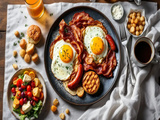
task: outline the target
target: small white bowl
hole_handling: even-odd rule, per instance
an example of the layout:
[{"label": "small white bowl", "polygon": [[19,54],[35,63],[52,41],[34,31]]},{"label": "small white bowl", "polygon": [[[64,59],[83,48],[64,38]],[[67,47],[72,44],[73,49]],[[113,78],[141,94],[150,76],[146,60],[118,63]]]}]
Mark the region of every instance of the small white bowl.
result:
[{"label": "small white bowl", "polygon": [[[111,14],[113,19],[116,20],[117,20],[117,21],[122,19],[124,15],[124,10],[123,6],[119,3],[114,3],[111,7]],[[122,10],[122,16],[119,18],[115,18],[112,13],[114,7],[119,5]]]},{"label": "small white bowl", "polygon": [[[125,26],[129,34],[136,38],[141,37],[145,31],[148,25],[147,18],[146,20],[145,14],[145,10],[143,9],[130,9],[129,13],[127,14],[125,22]],[[129,14],[133,12],[140,12],[143,17],[144,15],[145,19],[145,25],[142,33],[138,36],[135,35],[131,33],[130,32],[127,27],[128,19]]]},{"label": "small white bowl", "polygon": [[[43,89],[44,98],[43,101],[41,109],[39,113],[40,114],[42,110],[43,106],[44,107],[46,100],[47,94],[45,82],[41,74],[32,68],[24,68],[19,70],[12,76],[11,77],[11,78],[8,84],[7,93],[7,98],[8,106],[13,115],[18,119],[20,119],[20,117],[17,113],[13,111],[13,106],[12,108],[13,102],[11,99],[12,94],[11,91],[11,87],[10,87],[12,83],[12,79],[17,76],[21,74],[26,70],[33,71],[37,74],[36,75],[39,79],[43,87],[42,89]],[[35,119],[34,117],[33,119]]]}]

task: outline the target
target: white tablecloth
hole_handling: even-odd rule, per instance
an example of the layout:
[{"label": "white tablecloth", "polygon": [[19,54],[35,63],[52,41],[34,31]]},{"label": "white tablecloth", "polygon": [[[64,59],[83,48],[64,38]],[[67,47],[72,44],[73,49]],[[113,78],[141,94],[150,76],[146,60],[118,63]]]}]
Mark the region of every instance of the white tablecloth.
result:
[{"label": "white tablecloth", "polygon": [[[63,3],[59,2],[61,3],[56,3],[45,5],[46,11],[42,18],[35,20],[30,17],[25,6],[26,5],[8,5],[7,14],[7,28],[6,37],[5,58],[5,73],[4,84],[3,105],[3,119],[6,120],[11,120],[15,119],[14,117],[9,110],[7,104],[7,86],[11,76],[16,72],[13,68],[12,65],[17,59],[17,63],[19,68],[26,67],[31,67],[39,71],[43,76],[45,80],[47,88],[48,95],[46,104],[39,118],[39,119],[43,119],[50,120],[55,119],[55,120],[59,119],[59,115],[62,111],[63,113],[67,107],[70,111],[71,113],[70,115],[66,115],[66,120],[75,120],[79,118],[90,106],[78,106],[72,105],[66,102],[59,97],[55,92],[51,86],[45,72],[44,63],[44,44],[50,28],[53,23],[58,16],[66,10],[75,6],[83,5],[87,6],[91,6],[98,9],[99,10],[107,16],[113,24],[119,35],[118,23],[113,20],[111,16],[110,11],[111,4],[103,3]],[[14,32],[17,30],[20,32],[26,33],[28,26],[33,25],[31,24],[35,24],[37,25],[41,28],[43,36],[43,38],[39,44],[36,47],[37,52],[40,58],[40,63],[36,64],[32,62],[29,64],[25,63],[24,61],[19,55],[15,58],[13,57],[12,52],[13,50],[17,50],[19,52],[20,48],[19,45],[15,46],[13,46],[14,42],[17,43],[18,39],[14,36]],[[148,18],[149,16],[157,11],[157,3],[151,2],[142,2],[142,6],[137,6],[133,3],[123,2],[121,2],[125,10],[126,15],[127,14],[130,8],[141,8],[145,9],[146,13],[146,17]],[[60,103],[58,107],[58,113],[56,114],[52,113],[50,109],[52,102],[54,98],[58,98],[58,99]],[[106,97],[91,107],[91,109],[99,108],[104,105],[109,98],[110,94],[109,93]],[[53,13],[53,15],[49,15]],[[141,111],[145,111],[145,109],[143,110]]]}]

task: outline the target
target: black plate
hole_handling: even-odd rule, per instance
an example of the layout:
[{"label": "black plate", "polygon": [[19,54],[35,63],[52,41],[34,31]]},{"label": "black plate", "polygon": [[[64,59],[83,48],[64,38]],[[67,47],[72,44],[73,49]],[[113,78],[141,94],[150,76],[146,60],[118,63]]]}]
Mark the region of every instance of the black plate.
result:
[{"label": "black plate", "polygon": [[[97,10],[93,8],[86,6],[79,6],[70,9],[66,11],[61,15],[58,18],[53,24],[50,30],[46,41],[44,55],[45,67],[47,75],[52,86],[59,96],[68,102],[72,104],[79,105],[89,105],[94,103],[100,100],[101,99],[110,91],[114,84],[117,78],[119,72],[121,56],[120,46],[120,42],[116,31],[112,24],[107,17]],[[87,13],[93,18],[96,20],[97,20],[101,21],[108,31],[108,32],[113,38],[117,47],[116,58],[118,63],[116,69],[115,68],[113,75],[115,77],[108,79],[104,78],[106,77],[100,76],[99,76],[101,83],[100,88],[96,94],[94,95],[85,94],[82,99],[77,96],[73,96],[68,93],[63,86],[63,85],[60,81],[55,78],[51,70],[51,65],[52,59],[51,61],[50,56],[49,49],[52,42],[56,37],[58,35],[59,25],[60,22],[63,18],[67,24],[68,23],[70,22],[74,14],[78,12],[82,12],[83,11]]]}]

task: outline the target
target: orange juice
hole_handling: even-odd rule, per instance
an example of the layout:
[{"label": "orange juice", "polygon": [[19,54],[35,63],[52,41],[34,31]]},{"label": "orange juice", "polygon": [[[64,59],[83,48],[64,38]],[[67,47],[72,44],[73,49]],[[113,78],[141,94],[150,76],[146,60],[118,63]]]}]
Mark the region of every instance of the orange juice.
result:
[{"label": "orange juice", "polygon": [[42,16],[44,12],[44,8],[43,1],[41,0],[25,0],[26,5],[29,13],[32,18],[38,18]]}]

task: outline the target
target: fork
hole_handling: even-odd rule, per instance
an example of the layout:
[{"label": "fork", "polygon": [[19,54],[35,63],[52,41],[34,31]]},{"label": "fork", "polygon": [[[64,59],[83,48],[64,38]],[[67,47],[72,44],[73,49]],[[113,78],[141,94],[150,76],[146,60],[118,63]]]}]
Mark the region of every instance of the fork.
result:
[{"label": "fork", "polygon": [[127,42],[123,42],[125,43],[121,45],[124,47],[124,48],[126,52],[127,60],[129,65],[129,69],[131,74],[131,79],[132,77],[131,81],[130,81],[132,86],[136,85],[135,84],[136,79],[135,78],[132,68],[131,62],[129,56],[127,47],[128,43],[131,38],[131,35],[130,35],[128,40],[127,41],[127,37],[124,25],[122,22],[119,26],[121,41],[121,42],[125,41]]}]

